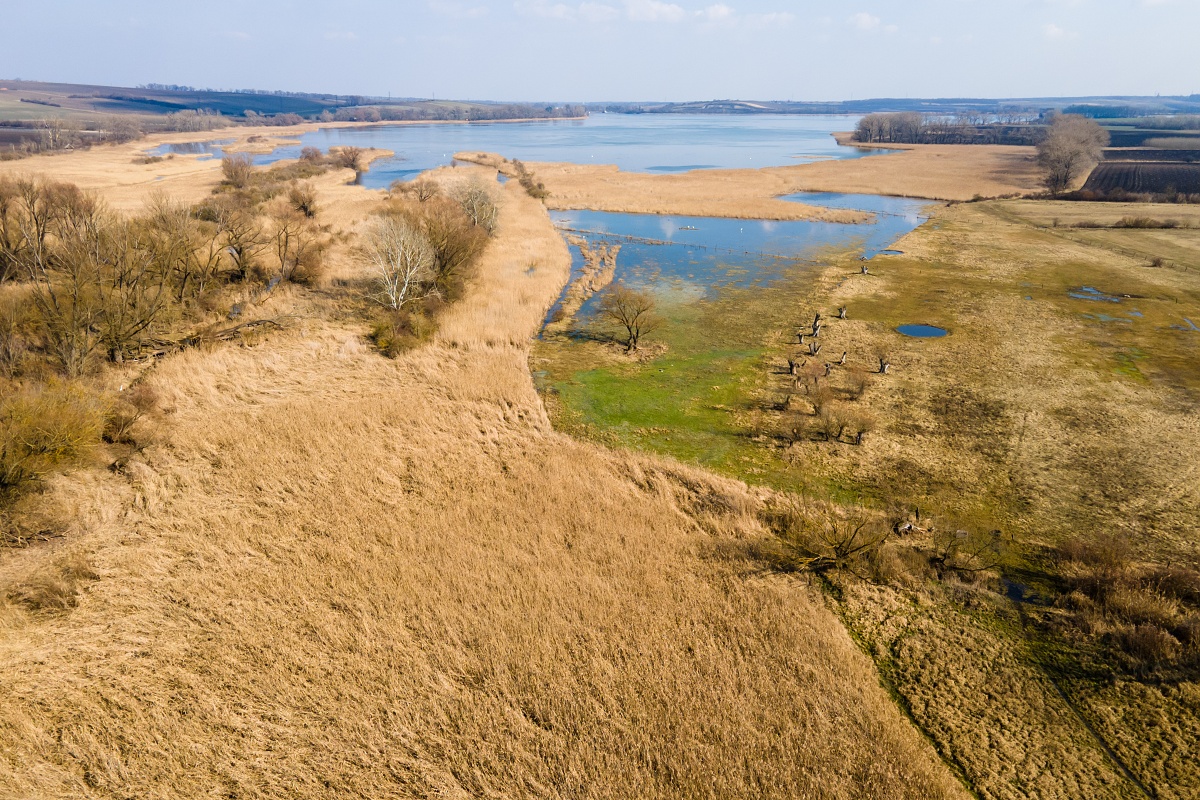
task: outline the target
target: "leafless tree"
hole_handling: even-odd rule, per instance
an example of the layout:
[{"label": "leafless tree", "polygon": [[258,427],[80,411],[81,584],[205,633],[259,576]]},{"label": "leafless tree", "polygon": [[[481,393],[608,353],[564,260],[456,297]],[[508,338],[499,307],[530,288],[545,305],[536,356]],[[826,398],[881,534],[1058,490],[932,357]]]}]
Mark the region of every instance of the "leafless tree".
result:
[{"label": "leafless tree", "polygon": [[1038,145],[1038,161],[1046,172],[1045,184],[1053,196],[1069,189],[1076,179],[1095,164],[1102,157],[1103,149],[1109,142],[1108,133],[1095,121],[1079,115],[1057,115],[1051,125],[1045,137]]},{"label": "leafless tree", "polygon": [[646,292],[629,288],[618,282],[612,285],[601,295],[598,306],[599,314],[622,327],[626,332],[625,340],[626,352],[632,352],[638,349],[641,338],[661,326],[662,320],[655,312],[656,303],[652,295]]},{"label": "leafless tree", "polygon": [[378,291],[376,299],[389,308],[399,310],[411,301],[427,296],[432,291],[436,275],[434,248],[421,230],[403,218],[383,218],[366,236],[365,250],[374,270]]},{"label": "leafless tree", "polygon": [[362,148],[351,146],[345,146],[330,150],[330,156],[339,167],[352,169],[360,173],[363,169],[363,160],[365,152]]},{"label": "leafless tree", "polygon": [[498,208],[489,190],[477,180],[473,180],[458,186],[452,191],[451,196],[462,208],[474,224],[484,229],[490,236],[495,230],[498,217]]},{"label": "leafless tree", "polygon": [[834,569],[847,569],[852,571],[859,560],[881,548],[891,533],[884,517],[866,508],[855,506],[842,508],[794,503],[773,513],[772,526],[783,548],[784,564],[791,569],[806,569],[819,572]]}]

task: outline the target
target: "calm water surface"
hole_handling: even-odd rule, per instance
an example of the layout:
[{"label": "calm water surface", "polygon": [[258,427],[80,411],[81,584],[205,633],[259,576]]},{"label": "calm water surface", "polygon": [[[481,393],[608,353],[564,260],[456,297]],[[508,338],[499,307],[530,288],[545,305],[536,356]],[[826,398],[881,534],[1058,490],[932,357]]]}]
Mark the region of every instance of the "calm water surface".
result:
[{"label": "calm water surface", "polygon": [[[450,163],[456,151],[487,151],[522,160],[614,164],[627,171],[667,173],[706,168],[744,168],[787,165],[826,159],[860,158],[875,154],[871,151],[837,145],[831,133],[854,129],[858,116],[763,115],[755,116],[596,114],[585,119],[530,122],[423,125],[384,125],[355,128],[325,128],[302,135],[300,145],[280,147],[271,153],[253,156],[255,164],[264,165],[286,158],[297,158],[302,147],[313,146],[325,150],[339,146],[375,147],[394,151],[395,156],[376,161],[362,177],[363,186],[383,189],[396,180],[409,180],[423,171]],[[165,148],[187,148],[193,144],[162,146],[155,153],[187,152]],[[192,151],[221,156],[219,144]]]},{"label": "calm water surface", "polygon": [[[809,204],[869,211],[875,215],[871,222],[844,224],[815,221],[771,221],[585,211],[554,211],[550,215],[559,228],[594,242],[621,243],[615,278],[629,285],[672,295],[677,302],[708,296],[726,287],[739,288],[766,286],[780,278],[795,261],[817,261],[824,251],[848,250],[868,258],[882,251],[926,220],[926,200],[860,195],[821,195],[804,193],[786,198]],[[572,247],[572,282],[585,266],[578,247]],[[582,317],[589,315],[598,299],[594,296],[579,310]]]}]

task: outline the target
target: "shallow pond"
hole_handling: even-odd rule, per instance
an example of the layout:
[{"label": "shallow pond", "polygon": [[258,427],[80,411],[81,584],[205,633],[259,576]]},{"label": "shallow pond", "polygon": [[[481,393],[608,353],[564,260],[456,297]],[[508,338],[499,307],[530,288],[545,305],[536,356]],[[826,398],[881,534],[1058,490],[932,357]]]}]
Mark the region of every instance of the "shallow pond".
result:
[{"label": "shallow pond", "polygon": [[[651,289],[676,303],[709,296],[725,288],[744,288],[770,285],[799,261],[815,261],[827,250],[849,251],[866,258],[883,251],[926,219],[923,211],[929,201],[890,197],[850,195],[798,194],[785,198],[814,205],[865,210],[875,215],[871,222],[847,224],[812,221],[776,221],[579,211],[551,212],[552,219],[560,229],[594,242],[622,245],[614,278],[631,286]],[[581,273],[585,263],[579,248],[572,247],[572,281]],[[580,314],[587,317],[597,301],[594,297],[582,306]],[[558,303],[548,317],[557,313]]]},{"label": "shallow pond", "polygon": [[223,147],[233,143],[236,139],[223,139],[225,140],[203,141],[163,144],[150,150],[149,154],[155,156],[180,155],[199,155],[204,160],[223,156]]},{"label": "shallow pond", "polygon": [[897,327],[896,330],[903,335],[916,338],[938,338],[945,337],[948,333],[947,329],[925,324],[905,324]]}]

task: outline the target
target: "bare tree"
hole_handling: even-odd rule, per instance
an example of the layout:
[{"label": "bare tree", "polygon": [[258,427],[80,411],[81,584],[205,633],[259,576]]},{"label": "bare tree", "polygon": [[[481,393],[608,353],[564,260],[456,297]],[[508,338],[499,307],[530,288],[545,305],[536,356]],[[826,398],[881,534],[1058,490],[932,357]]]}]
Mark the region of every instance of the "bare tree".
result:
[{"label": "bare tree", "polygon": [[345,146],[330,150],[330,155],[338,167],[353,169],[357,172],[363,171],[363,159],[365,152],[362,148],[351,146]]},{"label": "bare tree", "polygon": [[270,240],[266,235],[258,215],[254,209],[232,197],[227,197],[217,210],[217,224],[222,235],[226,251],[233,263],[234,278],[245,278],[256,264],[258,255],[266,248]]},{"label": "bare tree", "polygon": [[365,249],[374,270],[378,289],[377,300],[387,307],[398,310],[413,300],[427,296],[432,289],[436,275],[434,248],[423,233],[404,218],[384,218],[367,234]]},{"label": "bare tree", "polygon": [[486,230],[489,235],[495,232],[498,215],[498,208],[489,191],[478,180],[473,180],[455,188],[452,192],[452,197],[462,208],[474,224]]},{"label": "bare tree", "polygon": [[412,197],[422,204],[441,195],[441,188],[437,182],[424,178],[412,182],[401,180],[393,181],[389,188],[389,192],[394,195]]},{"label": "bare tree", "polygon": [[980,531],[960,529],[952,525],[949,529],[934,530],[934,550],[933,563],[940,571],[949,570],[965,573],[979,572],[992,569],[1002,564],[1006,556],[1001,530]]},{"label": "bare tree", "polygon": [[1079,115],[1057,115],[1044,138],[1038,145],[1038,159],[1046,174],[1044,182],[1053,196],[1069,189],[1078,177],[1100,160],[1109,140],[1108,133],[1095,121]]},{"label": "bare tree", "polygon": [[772,526],[783,548],[783,565],[791,569],[805,569],[821,572],[833,569],[846,569],[852,572],[857,562],[882,548],[891,532],[883,516],[861,506],[839,507],[824,505],[793,503],[773,513]]},{"label": "bare tree", "polygon": [[598,308],[599,314],[624,328],[626,332],[625,342],[626,352],[632,352],[638,349],[641,338],[661,326],[662,320],[655,312],[656,302],[651,294],[629,288],[620,283],[614,283],[600,297]]},{"label": "bare tree", "polygon": [[38,235],[36,222],[29,216],[22,218],[24,266],[32,288],[30,298],[47,348],[64,373],[73,378],[83,371],[91,354],[101,347],[116,362],[134,354],[169,304],[170,294],[167,272],[153,245],[146,226],[111,217],[94,197],[80,193],[65,193],[52,187],[35,187],[40,191],[51,191],[60,205],[42,247],[32,242]]}]

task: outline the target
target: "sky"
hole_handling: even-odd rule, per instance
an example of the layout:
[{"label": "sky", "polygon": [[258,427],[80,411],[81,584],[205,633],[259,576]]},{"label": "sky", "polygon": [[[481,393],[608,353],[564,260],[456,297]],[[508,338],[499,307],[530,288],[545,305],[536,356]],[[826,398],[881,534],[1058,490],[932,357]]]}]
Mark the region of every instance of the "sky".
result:
[{"label": "sky", "polygon": [[0,78],[131,86],[149,83],[180,84],[212,89],[256,89],[487,100],[579,102],[722,99],[835,100],[881,97],[1015,97],[1200,93],[1200,0],[851,0],[847,3],[770,0],[677,0],[414,0],[405,3],[380,0],[213,0],[187,4],[166,0],[0,0]]}]

